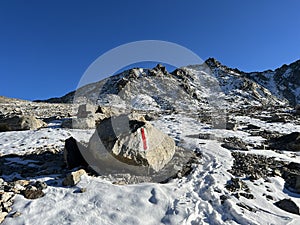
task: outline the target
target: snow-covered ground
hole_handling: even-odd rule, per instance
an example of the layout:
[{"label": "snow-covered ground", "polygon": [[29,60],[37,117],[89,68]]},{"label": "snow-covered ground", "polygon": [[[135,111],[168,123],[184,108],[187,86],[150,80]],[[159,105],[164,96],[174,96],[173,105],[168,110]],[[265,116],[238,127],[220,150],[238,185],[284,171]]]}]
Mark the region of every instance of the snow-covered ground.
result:
[{"label": "snow-covered ground", "polygon": [[[238,199],[232,196],[222,204],[220,199],[222,195],[230,196],[230,192],[225,188],[226,183],[233,177],[228,171],[232,167],[233,159],[230,150],[223,148],[218,140],[202,140],[191,137],[200,133],[209,133],[221,138],[231,136],[238,137],[249,143],[261,143],[264,138],[251,136],[241,129],[234,131],[212,129],[207,125],[189,117],[177,114],[163,116],[152,123],[154,125],[175,139],[181,146],[192,150],[198,148],[202,153],[203,157],[200,164],[195,167],[193,173],[181,179],[175,179],[166,184],[150,183],[145,183],[130,185],[116,185],[106,180],[96,177],[84,175],[79,183],[73,187],[64,187],[53,182],[56,178],[52,176],[35,177],[35,179],[46,181],[48,185],[44,197],[33,200],[26,199],[21,195],[16,195],[12,212],[21,212],[20,216],[13,218],[8,216],[2,224],[52,224],[100,224],[104,225],[119,224],[148,224],[189,224],[193,225],[206,224],[300,224],[300,216],[283,211],[274,205],[274,201],[290,197],[296,204],[300,206],[300,196],[284,190],[284,180],[279,177],[272,177],[267,184],[262,178],[253,182],[247,179],[243,180],[249,187],[255,199],[247,199],[242,196]],[[0,156],[11,154],[22,154],[29,153],[39,148],[47,148],[62,151],[65,139],[72,136],[81,141],[88,141],[94,130],[73,130],[60,128],[58,124],[50,124],[49,127],[34,131],[28,131],[6,132],[0,133]],[[300,126],[279,123],[273,126],[262,121],[248,117],[241,116],[236,119],[242,122],[250,122],[255,125],[283,133],[289,133],[295,131],[300,131]],[[279,159],[300,162],[300,156],[291,157],[287,154],[282,154],[269,150],[258,150],[250,149],[247,154],[261,154],[275,157]],[[243,203],[255,210],[250,211],[237,205],[237,203]],[[275,200],[268,200],[263,194],[271,194]],[[77,191],[81,188],[86,188],[86,192],[81,193]]]}]

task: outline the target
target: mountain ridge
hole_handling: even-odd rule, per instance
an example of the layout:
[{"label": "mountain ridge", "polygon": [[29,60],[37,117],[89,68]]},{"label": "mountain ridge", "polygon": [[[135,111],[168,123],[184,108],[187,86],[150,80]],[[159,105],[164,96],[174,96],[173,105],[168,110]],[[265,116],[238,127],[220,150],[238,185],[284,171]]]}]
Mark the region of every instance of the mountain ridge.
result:
[{"label": "mountain ridge", "polygon": [[[263,104],[271,103],[272,104],[279,103],[279,99],[285,104],[289,103],[292,107],[300,102],[300,59],[288,65],[285,64],[274,70],[267,70],[260,72],[244,72],[236,68],[230,68],[220,62],[214,58],[208,58],[202,66],[198,66],[198,70],[205,70],[210,69],[213,75],[218,81],[222,91],[227,95],[230,93],[232,98],[236,95],[245,98],[243,95],[249,95],[250,98],[260,101],[264,97]],[[190,79],[190,75],[186,68],[196,68],[197,65],[179,68],[170,73],[161,65],[152,69],[147,69],[135,68],[127,70],[121,73],[110,77],[106,79],[107,87],[105,88],[109,89],[111,84],[120,91],[119,87],[124,87],[135,79],[139,79],[146,76],[152,77],[158,75],[164,75],[169,78],[173,76],[179,81],[178,85],[184,86],[185,90],[190,90],[195,88],[191,82],[184,84],[183,79],[186,83]],[[72,103],[76,92],[72,91],[61,97],[46,99],[48,100],[36,100],[37,102],[60,103]],[[186,77],[184,78],[177,75],[178,71],[181,71]],[[200,100],[201,96],[196,97],[196,92],[189,93]],[[205,72],[198,71],[201,77]],[[196,89],[204,89],[204,87],[196,87]],[[244,93],[240,93],[241,89],[245,89]],[[97,83],[102,83],[101,81],[94,83],[97,87]],[[108,94],[117,94],[115,89],[113,93]],[[92,88],[94,92],[100,91]],[[228,88],[233,88],[232,90],[228,90]],[[83,90],[82,86],[79,90]]]}]

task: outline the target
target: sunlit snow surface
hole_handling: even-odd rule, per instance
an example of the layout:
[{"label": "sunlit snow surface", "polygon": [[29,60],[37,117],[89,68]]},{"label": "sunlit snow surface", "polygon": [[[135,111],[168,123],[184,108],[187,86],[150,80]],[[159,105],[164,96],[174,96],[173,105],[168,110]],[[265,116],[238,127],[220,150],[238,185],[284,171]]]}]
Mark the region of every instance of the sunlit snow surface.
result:
[{"label": "sunlit snow surface", "polygon": [[[251,143],[260,143],[263,139],[259,137],[253,137],[242,131],[232,131],[216,130],[189,117],[180,115],[167,115],[154,122],[154,125],[170,135],[184,147],[191,149],[199,148],[204,155],[201,164],[196,167],[194,173],[185,178],[173,180],[166,184],[145,183],[132,185],[115,185],[98,177],[84,176],[80,182],[74,187],[64,187],[51,185],[51,177],[45,177],[39,178],[48,182],[49,186],[45,191],[46,195],[42,198],[34,200],[29,200],[20,195],[16,195],[13,207],[13,212],[21,212],[21,216],[14,218],[7,217],[3,224],[101,224],[126,224],[130,225],[139,224],[236,224],[300,224],[300,216],[288,213],[278,208],[265,198],[262,194],[267,193],[266,186],[272,191],[272,195],[278,200],[285,198],[290,198],[300,206],[300,195],[289,193],[284,190],[284,180],[278,177],[270,178],[271,183],[265,184],[262,179],[252,182],[245,180],[255,198],[251,200],[242,197],[238,200],[232,196],[223,206],[220,201],[220,196],[229,192],[223,187],[232,175],[226,171],[231,168],[233,160],[230,151],[221,147],[221,143],[216,140],[202,140],[186,136],[208,131],[218,137],[237,136]],[[60,129],[58,124],[53,124],[49,128],[33,131],[5,132],[0,134],[0,154],[4,155],[13,153],[18,154],[28,153],[39,147],[52,146],[62,150],[66,138],[73,136],[82,141],[87,141],[94,131]],[[295,131],[300,131],[300,127],[287,124],[280,124],[276,127],[259,120],[240,116],[238,120],[255,124],[271,130],[278,130],[284,133]],[[247,153],[263,154],[281,159],[299,162],[300,157],[290,158],[288,154],[279,154],[273,151],[263,150],[251,150]],[[240,208],[235,204],[240,201],[258,210],[253,212]],[[78,188],[86,188],[86,192],[78,193]]]}]

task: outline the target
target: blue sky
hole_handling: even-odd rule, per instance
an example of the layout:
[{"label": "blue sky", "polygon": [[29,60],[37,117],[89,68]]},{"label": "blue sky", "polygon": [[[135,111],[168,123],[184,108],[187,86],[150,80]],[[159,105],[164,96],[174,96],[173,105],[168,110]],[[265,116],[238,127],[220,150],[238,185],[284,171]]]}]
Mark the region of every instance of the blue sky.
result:
[{"label": "blue sky", "polygon": [[173,42],[188,48],[200,56],[204,60],[209,57],[214,57],[226,65],[246,71],[256,71],[276,68],[300,59],[300,1],[296,0],[283,1],[273,0],[253,0],[249,1],[233,0],[228,1],[216,0],[207,1],[195,0],[186,1],[178,0],[154,0],[150,1],[136,0],[121,1],[113,0],[85,1],[43,0],[45,1],[1,0],[0,5],[0,95],[28,99],[43,99],[55,96],[61,96],[75,89],[82,75],[87,68],[97,57],[113,48],[129,42],[143,40],[161,40]]}]

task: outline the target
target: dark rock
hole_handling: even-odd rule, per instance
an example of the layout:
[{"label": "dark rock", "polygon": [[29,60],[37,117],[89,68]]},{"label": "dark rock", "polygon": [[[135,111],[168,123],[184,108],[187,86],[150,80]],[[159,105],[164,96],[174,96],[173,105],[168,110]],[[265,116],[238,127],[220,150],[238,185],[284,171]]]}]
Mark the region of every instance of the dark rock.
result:
[{"label": "dark rock", "polygon": [[86,148],[85,146],[78,142],[72,137],[69,138],[65,140],[64,155],[65,160],[68,168],[71,169],[77,167],[84,166],[85,168],[88,164],[85,160],[81,153],[82,150],[83,152]]},{"label": "dark rock", "polygon": [[166,69],[166,67],[160,64],[156,64],[158,65],[153,69],[159,71],[160,71],[164,74],[167,74],[168,72]]},{"label": "dark rock", "polygon": [[296,115],[300,115],[300,104],[298,105],[296,105],[295,109],[295,113]]},{"label": "dark rock", "polygon": [[262,177],[265,178],[269,176],[274,176],[274,170],[279,168],[283,166],[283,162],[277,160],[276,161],[274,157],[268,157],[260,155],[250,154],[246,154],[239,152],[232,152],[232,156],[234,157],[233,165],[231,169],[229,172],[236,176],[242,177],[243,176],[247,176],[252,180],[256,180]]},{"label": "dark rock", "polygon": [[284,167],[282,169],[282,176],[285,180],[285,187],[290,191],[300,194],[300,164],[291,162],[293,163],[290,163]]},{"label": "dark rock", "polygon": [[231,137],[229,138],[225,138],[224,140],[225,144],[224,142],[221,146],[230,150],[243,150],[247,151],[248,149],[247,145],[240,139],[236,137]]},{"label": "dark rock", "polygon": [[263,194],[263,196],[265,196],[267,200],[274,200],[274,197],[270,195],[267,194]]},{"label": "dark rock", "polygon": [[241,191],[242,190],[249,191],[249,189],[245,182],[244,183],[241,179],[237,178],[231,178],[231,180],[227,182],[227,185],[226,183],[225,188],[231,192]]},{"label": "dark rock", "polygon": [[270,142],[270,147],[275,149],[291,151],[300,151],[300,132],[295,132],[288,134],[280,137],[271,139]]},{"label": "dark rock", "polygon": [[290,199],[284,199],[279,201],[275,203],[274,203],[277,207],[285,211],[295,214],[300,215],[299,207]]},{"label": "dark rock", "polygon": [[244,192],[240,193],[240,195],[248,199],[254,199],[254,195],[249,193],[245,193]]},{"label": "dark rock", "polygon": [[287,121],[285,117],[283,116],[281,116],[276,114],[274,115],[267,120],[267,122],[271,123],[274,122],[279,122],[286,123]]},{"label": "dark rock", "polygon": [[238,124],[234,122],[227,122],[226,124],[226,128],[227,130],[231,130],[236,131],[238,126]]},{"label": "dark rock", "polygon": [[22,193],[25,198],[30,199],[35,199],[43,197],[46,194],[41,190],[35,190],[31,189],[27,189],[22,192]]},{"label": "dark rock", "polygon": [[50,116],[52,117],[45,118],[42,120],[46,123],[49,123],[53,121],[61,120],[62,118],[59,116]]},{"label": "dark rock", "polygon": [[240,203],[236,203],[236,205],[247,210],[252,212],[256,212],[257,210],[254,208],[242,202],[238,202]]},{"label": "dark rock", "polygon": [[224,204],[225,202],[229,197],[225,195],[222,195],[220,196],[221,204]]},{"label": "dark rock", "polygon": [[47,184],[44,182],[39,181],[35,182],[34,186],[39,190],[43,190],[47,188]]},{"label": "dark rock", "polygon": [[252,130],[259,130],[260,128],[260,127],[252,124],[248,124],[247,127],[247,129]]}]

